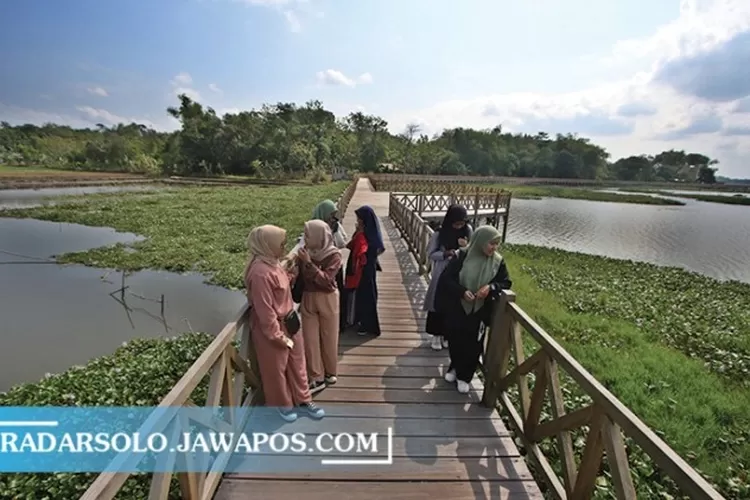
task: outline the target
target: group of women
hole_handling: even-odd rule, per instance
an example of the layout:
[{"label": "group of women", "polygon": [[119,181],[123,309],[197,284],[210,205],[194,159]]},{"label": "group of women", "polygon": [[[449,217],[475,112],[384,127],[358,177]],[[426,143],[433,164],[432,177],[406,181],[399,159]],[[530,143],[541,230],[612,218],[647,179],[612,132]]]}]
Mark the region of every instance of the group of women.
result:
[{"label": "group of women", "polygon": [[503,236],[491,225],[480,226],[475,232],[468,223],[466,209],[459,205],[452,205],[448,210],[438,231],[433,234],[428,251],[432,264],[432,275],[423,307],[427,312],[426,330],[432,337],[431,348],[438,350],[448,347],[450,358],[450,364],[444,376],[447,382],[457,384],[457,390],[462,393],[468,392],[481,355],[483,326],[490,324],[494,304],[502,290],[511,288],[512,284],[505,262],[497,250]]},{"label": "group of women", "polygon": [[[356,210],[357,222],[356,230],[350,242],[340,223],[336,204],[327,199],[316,206],[312,219],[305,224],[304,232],[293,251],[286,253],[287,237],[285,229],[271,225],[256,227],[249,234],[247,243],[249,254],[245,274],[245,285],[250,311],[250,326],[263,386],[266,406],[277,408],[283,419],[292,423],[302,412],[315,419],[323,418],[326,413],[312,401],[312,394],[337,382],[338,341],[340,331],[356,324],[359,335],[380,335],[377,301],[376,273],[379,268],[378,257],[384,250],[378,219],[371,207],[363,206]],[[341,252],[344,247],[351,252],[344,270]]]}]

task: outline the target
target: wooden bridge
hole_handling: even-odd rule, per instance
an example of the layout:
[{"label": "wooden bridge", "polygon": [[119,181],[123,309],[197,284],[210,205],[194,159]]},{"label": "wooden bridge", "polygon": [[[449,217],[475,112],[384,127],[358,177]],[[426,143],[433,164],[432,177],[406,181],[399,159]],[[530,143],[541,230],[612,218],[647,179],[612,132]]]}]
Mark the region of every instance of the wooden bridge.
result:
[{"label": "wooden bridge", "polygon": [[[328,414],[322,422],[305,421],[298,429],[313,433],[338,429],[348,432],[380,426],[393,428],[390,466],[354,467],[349,466],[283,467],[292,457],[263,458],[270,472],[226,473],[232,452],[221,454],[207,472],[176,472],[181,499],[305,498],[330,500],[337,493],[353,499],[461,499],[540,498],[544,497],[589,499],[605,463],[618,499],[636,499],[623,436],[630,437],[690,498],[722,499],[707,482],[573,359],[562,347],[516,304],[514,292],[504,292],[486,336],[480,378],[476,377],[468,394],[460,394],[442,378],[448,363],[447,352],[429,349],[421,308],[429,272],[425,248],[433,229],[396,195],[374,191],[367,178],[355,179],[339,201],[347,231],[351,235],[356,218],[347,206],[371,205],[380,218],[386,251],[381,257],[382,272],[378,278],[381,337],[342,333],[340,340],[339,382],[314,396]],[[252,407],[263,402],[263,394],[247,325],[247,309],[243,309],[219,334],[159,406],[198,406]],[[102,473],[81,499],[106,500],[114,498],[130,475],[126,473]],[[149,500],[174,498],[173,473],[153,473]],[[571,408],[565,400],[561,379],[589,397],[586,407]],[[586,445],[579,462],[574,455],[571,433],[583,427]],[[244,430],[248,416],[214,424],[216,429]],[[162,431],[169,423],[155,419],[142,426],[143,433]],[[552,443],[560,460],[551,463],[543,451],[542,442]],[[209,377],[206,401],[192,401],[205,377]],[[537,346],[531,355],[525,356],[524,343]],[[532,477],[527,459],[536,473]]]}]

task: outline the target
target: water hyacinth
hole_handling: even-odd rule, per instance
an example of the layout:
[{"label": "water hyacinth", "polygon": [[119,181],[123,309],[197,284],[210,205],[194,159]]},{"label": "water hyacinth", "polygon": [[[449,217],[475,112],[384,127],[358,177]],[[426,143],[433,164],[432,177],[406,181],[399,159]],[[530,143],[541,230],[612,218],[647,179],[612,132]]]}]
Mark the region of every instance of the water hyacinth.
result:
[{"label": "water hyacinth", "polygon": [[[96,359],[81,369],[72,369],[56,375],[52,375],[39,382],[20,385],[0,395],[0,406],[156,406],[208,346],[214,337],[204,333],[190,333],[181,336],[171,343],[158,339],[136,339],[107,356]],[[0,498],[27,499],[68,499],[79,498],[95,478],[96,474],[50,474],[0,474]],[[125,484],[117,498],[148,498],[150,476],[143,474],[134,474]],[[208,382],[207,377],[191,396],[195,404],[202,405],[205,401]],[[180,499],[178,488],[173,488],[171,498]]]}]

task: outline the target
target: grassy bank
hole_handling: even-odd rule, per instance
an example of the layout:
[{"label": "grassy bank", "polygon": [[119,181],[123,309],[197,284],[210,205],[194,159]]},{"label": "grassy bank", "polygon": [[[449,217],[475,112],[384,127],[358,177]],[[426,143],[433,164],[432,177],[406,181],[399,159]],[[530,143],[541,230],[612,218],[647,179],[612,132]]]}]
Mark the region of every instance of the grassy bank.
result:
[{"label": "grassy bank", "polygon": [[147,240],[127,246],[123,244],[62,255],[60,261],[133,271],[150,268],[179,272],[194,271],[209,274],[211,283],[235,289],[242,286],[241,274],[245,263],[247,234],[252,227],[263,224],[273,224],[290,230],[290,241],[301,233],[304,222],[311,216],[312,210],[319,201],[328,198],[336,200],[347,186],[346,181],[305,187],[220,187],[198,188],[190,187],[153,193],[88,195],[84,206],[72,201],[80,201],[80,197],[71,197],[71,203],[54,206],[5,211],[4,216],[34,218],[48,221],[77,223],[92,226],[103,226],[144,236]]},{"label": "grassy bank", "polygon": [[750,206],[750,197],[739,195],[717,195],[695,194],[683,194],[685,193],[678,194],[661,191],[653,191],[656,194],[675,197],[693,199],[699,201],[735,205],[745,205]]},{"label": "grassy bank", "polygon": [[[135,340],[123,346],[112,354],[91,362],[84,367],[75,367],[63,373],[48,377],[40,382],[20,385],[5,393],[0,393],[0,406],[156,406],[213,340],[213,335],[199,333],[184,335],[170,339]],[[79,499],[98,474],[51,473],[47,474],[0,474],[0,498],[23,500],[45,499]],[[129,478],[118,494],[118,498],[139,499],[148,498],[150,475],[136,474]],[[208,376],[193,393],[192,400],[198,405],[204,405],[207,391]],[[178,485],[174,480],[170,498],[180,499]]]},{"label": "grassy bank", "polygon": [[[750,411],[750,285],[720,282],[680,270],[536,247],[508,245],[505,249],[519,303],[537,322],[560,341],[573,356],[695,468],[703,472],[727,498],[750,498]],[[675,491],[654,474],[654,469],[644,454],[631,447],[630,452],[640,498],[652,498]],[[571,411],[583,405],[585,401],[571,383],[568,393]],[[583,452],[583,435],[574,440],[578,452]],[[600,494],[606,497],[607,485],[600,483]]]},{"label": "grassy bank", "polygon": [[39,166],[31,166],[27,167],[21,166],[13,166],[0,164],[0,175],[20,175],[32,173],[53,173],[57,172],[53,169],[48,168]]},{"label": "grassy bank", "polygon": [[686,204],[676,200],[670,200],[642,194],[622,194],[609,192],[605,192],[582,188],[550,186],[526,186],[499,184],[492,184],[491,187],[495,188],[504,189],[512,192],[514,198],[523,199],[539,199],[544,197],[548,197],[581,200],[656,205],[673,205],[678,206]]}]

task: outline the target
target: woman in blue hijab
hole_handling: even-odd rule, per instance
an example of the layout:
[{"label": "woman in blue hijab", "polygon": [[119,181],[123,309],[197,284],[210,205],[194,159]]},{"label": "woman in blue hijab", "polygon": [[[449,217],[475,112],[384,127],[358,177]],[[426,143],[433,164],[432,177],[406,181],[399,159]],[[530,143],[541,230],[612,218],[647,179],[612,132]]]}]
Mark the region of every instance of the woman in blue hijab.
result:
[{"label": "woman in blue hijab", "polygon": [[378,256],[385,250],[377,216],[371,207],[365,205],[355,211],[357,218],[357,230],[348,246],[350,253],[346,269],[346,289],[355,290],[354,297],[354,321],[358,326],[358,333],[362,335],[371,334],[377,336],[381,334],[377,306],[378,292],[377,294],[376,276],[378,268]]}]

